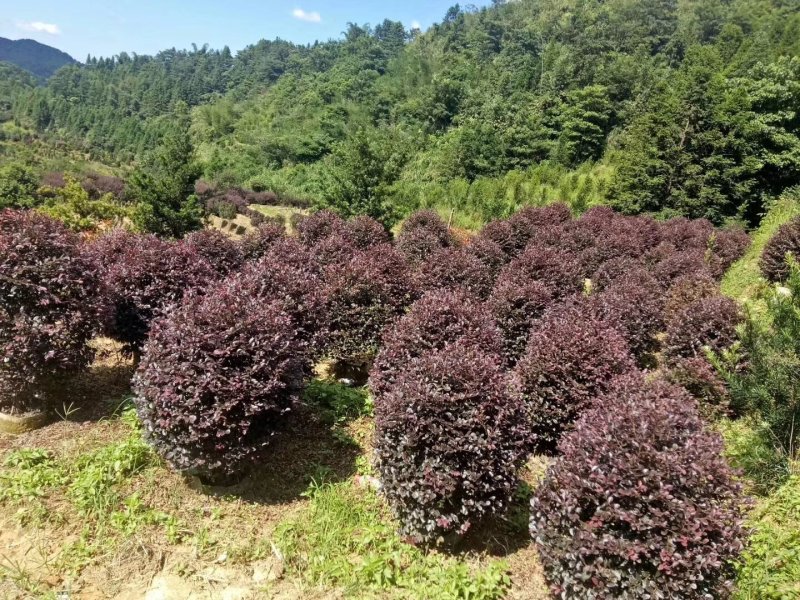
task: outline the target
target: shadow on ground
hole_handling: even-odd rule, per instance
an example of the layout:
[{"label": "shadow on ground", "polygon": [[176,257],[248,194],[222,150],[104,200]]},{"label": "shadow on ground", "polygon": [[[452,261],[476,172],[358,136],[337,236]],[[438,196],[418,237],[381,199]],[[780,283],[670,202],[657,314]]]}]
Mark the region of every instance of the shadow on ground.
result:
[{"label": "shadow on ground", "polygon": [[282,430],[273,436],[259,459],[242,481],[234,485],[222,487],[212,486],[203,486],[203,492],[216,497],[235,496],[247,502],[274,505],[290,503],[302,498],[312,481],[341,482],[353,477],[356,473],[356,459],[362,452],[361,448],[336,435],[335,430],[323,421],[319,414],[309,407],[299,407]]}]

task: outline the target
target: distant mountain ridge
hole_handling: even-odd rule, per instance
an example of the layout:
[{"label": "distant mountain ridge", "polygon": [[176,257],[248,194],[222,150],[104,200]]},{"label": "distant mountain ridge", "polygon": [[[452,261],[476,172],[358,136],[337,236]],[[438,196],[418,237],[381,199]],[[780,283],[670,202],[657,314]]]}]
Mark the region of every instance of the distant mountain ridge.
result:
[{"label": "distant mountain ridge", "polygon": [[65,52],[30,39],[12,40],[0,37],[0,60],[13,64],[29,72],[42,79],[47,79],[60,68],[66,65],[78,62]]}]

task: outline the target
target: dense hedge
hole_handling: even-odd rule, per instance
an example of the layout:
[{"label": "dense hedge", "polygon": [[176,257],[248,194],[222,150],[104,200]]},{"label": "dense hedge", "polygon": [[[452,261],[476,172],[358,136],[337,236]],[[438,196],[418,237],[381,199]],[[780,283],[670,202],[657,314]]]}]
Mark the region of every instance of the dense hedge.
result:
[{"label": "dense hedge", "polygon": [[382,331],[395,319],[400,317],[418,295],[411,273],[403,256],[388,243],[355,252],[349,260],[329,266],[324,273],[325,286],[324,293],[329,319],[328,325],[329,333],[326,354],[337,360],[373,355],[377,351]]},{"label": "dense hedge", "polygon": [[583,302],[576,302],[565,308],[559,307],[550,311],[544,316],[530,336],[527,349],[511,374],[511,386],[513,393],[526,405],[529,415],[529,432],[531,445],[537,452],[552,453],[561,436],[607,387],[612,379],[633,369],[634,363],[627,344],[621,334],[611,325],[592,316]]},{"label": "dense hedge", "polygon": [[221,284],[204,297],[192,293],[167,317],[155,322],[139,369],[134,379],[135,401],[147,438],[176,470],[199,477],[209,483],[225,483],[242,472],[265,444],[301,390],[310,366],[308,340],[298,333],[292,317],[284,311],[281,303],[252,294],[247,281],[235,276]]},{"label": "dense hedge", "polygon": [[549,469],[543,483],[536,490],[532,500],[531,532],[539,548],[545,572],[557,597],[594,599],[607,598],[638,600],[642,598],[720,598],[729,595],[733,573],[732,562],[742,549],[744,536],[741,526],[741,491],[723,457],[721,437],[705,428],[692,399],[681,389],[662,382],[647,382],[642,375],[634,374],[618,379],[607,395],[599,399],[595,408],[587,412],[559,445],[561,455]]},{"label": "dense hedge", "polygon": [[464,533],[485,515],[500,512],[506,507],[517,483],[517,471],[524,457],[526,426],[522,404],[507,394],[503,369],[499,357],[485,352],[464,338],[439,350],[432,351],[410,361],[388,391],[377,398],[375,407],[376,421],[375,444],[376,465],[386,498],[402,525],[401,532],[417,542],[434,542],[441,536]]},{"label": "dense hedge", "polygon": [[706,347],[717,352],[729,348],[737,339],[736,327],[742,320],[742,314],[736,302],[724,296],[713,296],[695,301],[674,316],[668,324],[664,352],[667,360],[673,360],[698,356],[704,357]]},{"label": "dense hedge", "polygon": [[43,408],[63,376],[86,368],[93,359],[93,352],[86,344],[97,328],[102,306],[97,291],[99,286],[92,264],[82,252],[78,238],[59,222],[34,212],[5,210],[0,212],[0,410],[16,412]]},{"label": "dense hedge", "polygon": [[800,261],[800,216],[780,227],[777,232],[769,241],[765,247],[760,262],[760,268],[765,278],[773,282],[785,281],[790,273],[786,257],[787,253],[792,253],[796,260]]},{"label": "dense hedge", "polygon": [[194,250],[199,256],[207,261],[221,276],[225,276],[241,268],[245,258],[241,245],[235,242],[223,233],[217,230],[206,229],[189,234],[184,239],[184,243]]},{"label": "dense hedge", "polygon": [[374,363],[370,376],[370,386],[377,398],[386,393],[404,367],[412,360],[431,350],[441,349],[447,345],[463,339],[490,354],[501,356],[503,349],[502,337],[491,316],[479,302],[461,290],[439,290],[427,294],[413,304],[409,311],[384,333],[382,345]]},{"label": "dense hedge", "polygon": [[170,306],[178,303],[188,290],[205,287],[217,277],[214,268],[189,245],[162,240],[153,235],[140,235],[121,230],[116,230],[98,239],[87,248],[101,280],[101,291],[110,306],[110,314],[105,326],[106,334],[122,343],[126,351],[137,353],[145,342],[152,320],[160,315]]}]

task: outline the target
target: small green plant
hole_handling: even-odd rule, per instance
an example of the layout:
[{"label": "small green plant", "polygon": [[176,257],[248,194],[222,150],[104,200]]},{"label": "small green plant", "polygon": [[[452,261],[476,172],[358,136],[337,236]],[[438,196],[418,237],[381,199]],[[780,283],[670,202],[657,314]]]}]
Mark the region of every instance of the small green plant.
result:
[{"label": "small green plant", "polygon": [[308,403],[321,409],[326,420],[333,424],[341,424],[365,416],[371,416],[373,411],[373,400],[367,389],[350,387],[334,381],[314,379],[310,382],[304,393],[304,400]]},{"label": "small green plant", "polygon": [[[126,440],[106,446],[82,456],[75,461],[68,493],[79,510],[86,515],[96,515],[105,513],[113,506],[119,503],[120,499],[117,487],[122,482],[143,469],[153,464],[155,460],[151,450],[143,440],[138,430],[138,425],[134,425],[134,431]],[[136,423],[134,409],[128,409],[123,415],[122,420],[130,424]]]},{"label": "small green plant", "polygon": [[0,503],[8,501],[19,502],[29,502],[33,500],[43,498],[50,489],[62,484],[65,480],[65,474],[63,470],[50,453],[42,450],[35,449],[14,451],[7,456],[3,464],[4,469],[0,473]]},{"label": "small green plant", "polygon": [[427,552],[403,542],[397,534],[385,506],[375,492],[346,483],[312,483],[307,493],[311,503],[307,510],[281,524],[277,531],[277,544],[285,556],[288,568],[311,584],[343,588],[346,594],[358,596],[390,589],[413,597],[484,600],[502,597],[511,585],[506,566],[502,561],[493,561],[478,568],[434,552]]}]

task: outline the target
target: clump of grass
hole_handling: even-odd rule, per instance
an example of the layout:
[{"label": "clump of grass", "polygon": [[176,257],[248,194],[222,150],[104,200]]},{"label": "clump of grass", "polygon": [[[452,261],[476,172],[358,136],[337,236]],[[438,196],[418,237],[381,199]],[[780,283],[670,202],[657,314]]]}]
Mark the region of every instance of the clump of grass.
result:
[{"label": "clump of grass", "polygon": [[749,492],[764,497],[785,482],[791,473],[791,464],[787,455],[781,448],[768,425],[753,418],[746,418],[737,420],[721,419],[716,425],[725,440],[725,454],[732,466],[740,470],[745,480],[744,482]]},{"label": "clump of grass", "polygon": [[310,382],[304,394],[304,399],[307,403],[319,408],[326,423],[339,425],[366,416],[371,416],[373,412],[373,401],[366,388],[356,387],[350,387],[334,381],[314,379]]},{"label": "clump of grass", "polygon": [[390,591],[397,596],[412,597],[490,599],[502,597],[511,585],[506,566],[502,561],[492,561],[478,568],[472,568],[464,562],[433,552],[428,552],[405,543],[398,536],[383,504],[374,492],[356,487],[350,482],[313,484],[307,493],[311,504],[306,510],[281,524],[276,531],[277,543],[285,556],[288,569],[313,585],[342,588],[347,594],[360,595],[371,592]]},{"label": "clump of grass", "polygon": [[132,408],[122,414],[122,420],[132,428],[132,433],[124,440],[83,455],[67,467],[71,474],[68,493],[80,512],[89,515],[101,515],[107,512],[109,508],[120,503],[120,497],[117,489],[120,484],[145,468],[157,462],[151,450],[142,439],[135,413]]},{"label": "clump of grass", "polygon": [[752,235],[752,244],[744,256],[731,267],[723,279],[721,284],[723,293],[732,298],[740,300],[751,299],[767,284],[760,271],[759,260],[766,244],[773,236],[781,226],[800,214],[800,191],[789,192],[774,203],[766,214],[759,227]]},{"label": "clump of grass", "polygon": [[749,544],[737,567],[738,573],[736,599],[741,600],[781,600],[800,597],[800,522],[800,474],[790,478],[776,493],[760,502],[751,515],[748,524],[753,530]]}]

